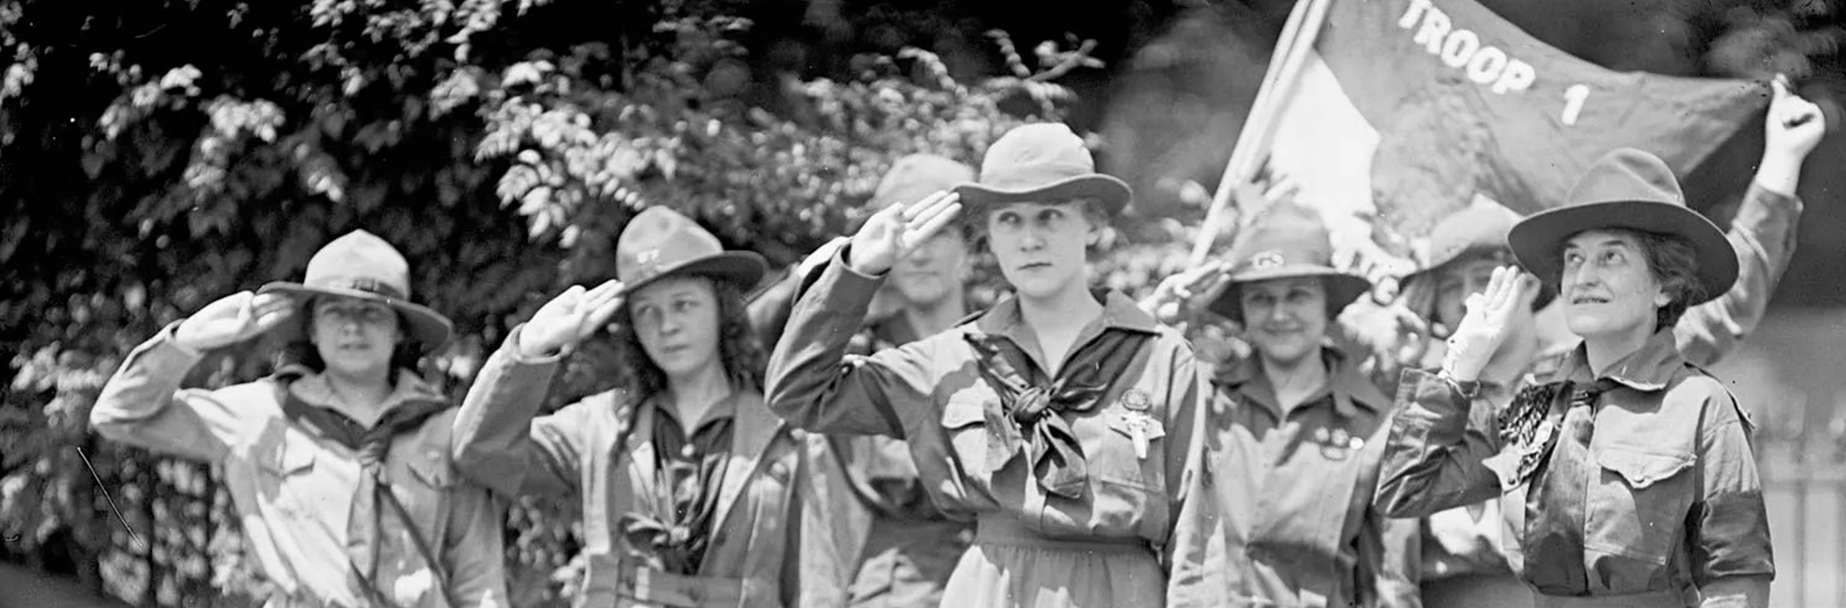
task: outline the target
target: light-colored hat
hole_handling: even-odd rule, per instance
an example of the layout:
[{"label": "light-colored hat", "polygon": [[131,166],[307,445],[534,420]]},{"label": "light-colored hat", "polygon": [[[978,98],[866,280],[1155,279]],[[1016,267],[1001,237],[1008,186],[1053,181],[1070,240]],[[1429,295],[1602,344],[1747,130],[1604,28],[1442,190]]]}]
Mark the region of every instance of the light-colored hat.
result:
[{"label": "light-colored hat", "polygon": [[963,183],[955,188],[966,211],[988,204],[1023,201],[1045,202],[1075,198],[1094,198],[1112,215],[1121,212],[1133,199],[1127,183],[1112,176],[1096,173],[1093,158],[1082,139],[1061,123],[1034,123],[1011,129],[989,147],[984,156],[978,182]]},{"label": "light-colored hat", "polygon": [[767,263],[759,254],[746,251],[726,251],[716,237],[688,217],[667,207],[649,207],[629,220],[618,239],[616,247],[616,271],[625,291],[631,293],[645,285],[675,275],[703,275],[730,282],[746,293],[755,288],[767,271]]},{"label": "light-colored hat", "polygon": [[411,295],[408,264],[405,258],[388,242],[364,230],[356,230],[329,242],[309,259],[303,282],[272,282],[260,288],[258,293],[280,293],[303,297],[322,296],[346,297],[385,304],[399,312],[408,325],[409,333],[427,353],[446,343],[452,332],[452,323],[448,318],[426,307],[410,301]]},{"label": "light-colored hat", "polygon": [[1300,277],[1326,277],[1329,320],[1335,318],[1341,310],[1372,288],[1371,282],[1363,276],[1339,270],[1332,266],[1333,252],[1328,229],[1319,213],[1292,201],[1281,201],[1265,207],[1234,244],[1228,256],[1233,262],[1226,288],[1209,305],[1210,310],[1231,319],[1241,319],[1241,304],[1238,300],[1238,285],[1255,281]]}]

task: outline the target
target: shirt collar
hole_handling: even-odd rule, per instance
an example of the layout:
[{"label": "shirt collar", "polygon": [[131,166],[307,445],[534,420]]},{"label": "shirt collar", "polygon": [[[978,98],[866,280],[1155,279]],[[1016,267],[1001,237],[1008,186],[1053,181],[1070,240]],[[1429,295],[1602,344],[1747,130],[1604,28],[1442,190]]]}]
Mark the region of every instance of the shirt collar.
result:
[{"label": "shirt collar", "polygon": [[[399,369],[393,391],[380,406],[380,416],[406,403],[426,401],[444,401],[442,394],[420,376],[406,369]],[[343,402],[332,389],[324,373],[315,373],[303,377],[290,384],[289,390],[306,403],[314,406],[338,410],[335,404]]]},{"label": "shirt collar", "polygon": [[1553,370],[1542,379],[1547,382],[1563,380],[1586,383],[1605,378],[1638,391],[1651,392],[1661,390],[1667,386],[1676,372],[1686,365],[1686,361],[1678,350],[1676,340],[1670,327],[1655,332],[1639,349],[1617,361],[1600,377],[1595,377],[1587,362],[1586,346],[1582,342],[1562,356]]},{"label": "shirt collar", "polygon": [[[1116,329],[1146,333],[1157,332],[1158,323],[1150,316],[1139,308],[1133,300],[1113,289],[1098,289],[1091,292],[1096,299],[1103,304],[1103,312],[1089,325],[1099,330]],[[983,333],[994,335],[1017,336],[1025,327],[1017,296],[1006,296],[985,311],[974,314],[973,325]]]},{"label": "shirt collar", "polygon": [[[1328,382],[1305,401],[1311,403],[1330,399],[1336,412],[1346,418],[1375,415],[1383,411],[1390,400],[1359,371],[1355,362],[1343,352],[1335,348],[1321,346],[1321,356],[1328,369]],[[1254,353],[1233,364],[1220,368],[1215,382],[1228,390],[1236,391],[1268,409],[1280,419],[1284,415],[1266,374],[1262,373],[1260,357]]]}]

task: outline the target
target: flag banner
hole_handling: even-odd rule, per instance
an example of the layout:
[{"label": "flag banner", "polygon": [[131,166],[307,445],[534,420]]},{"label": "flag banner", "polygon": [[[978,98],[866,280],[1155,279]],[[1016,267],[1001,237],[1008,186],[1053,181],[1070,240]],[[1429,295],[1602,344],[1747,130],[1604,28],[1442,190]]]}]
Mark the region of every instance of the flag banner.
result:
[{"label": "flag banner", "polygon": [[[1298,70],[1277,79],[1288,84],[1274,98],[1273,135],[1267,158],[1269,168],[1300,184],[1299,200],[1326,214],[1341,260],[1352,260],[1356,252],[1404,273],[1435,221],[1482,196],[1525,214],[1562,205],[1571,186],[1598,156],[1618,147],[1635,147],[1661,156],[1685,181],[1745,124],[1759,125],[1770,94],[1766,83],[1732,79],[1688,78],[1608,70],[1546,45],[1472,0],[1301,0],[1296,11],[1324,2],[1324,21],[1310,40],[1280,40],[1274,56],[1280,62],[1292,48],[1305,53]],[[1715,187],[1742,192],[1746,178],[1728,178]]]}]

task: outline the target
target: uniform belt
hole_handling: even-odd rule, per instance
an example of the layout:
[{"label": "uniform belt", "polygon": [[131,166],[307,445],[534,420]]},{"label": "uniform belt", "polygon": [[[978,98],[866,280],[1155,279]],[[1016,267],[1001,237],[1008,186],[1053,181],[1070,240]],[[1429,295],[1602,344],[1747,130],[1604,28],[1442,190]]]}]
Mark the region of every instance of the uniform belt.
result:
[{"label": "uniform belt", "polygon": [[1123,553],[1151,553],[1151,548],[1146,540],[1136,537],[1117,538],[1087,537],[1064,539],[1049,537],[1028,528],[1016,518],[1005,516],[986,516],[978,519],[974,543],[980,545],[1017,546],[1057,551]]},{"label": "uniform belt", "polygon": [[643,603],[680,608],[700,608],[714,606],[736,606],[741,602],[743,579],[683,575],[623,562],[618,565],[616,593],[620,596]]}]

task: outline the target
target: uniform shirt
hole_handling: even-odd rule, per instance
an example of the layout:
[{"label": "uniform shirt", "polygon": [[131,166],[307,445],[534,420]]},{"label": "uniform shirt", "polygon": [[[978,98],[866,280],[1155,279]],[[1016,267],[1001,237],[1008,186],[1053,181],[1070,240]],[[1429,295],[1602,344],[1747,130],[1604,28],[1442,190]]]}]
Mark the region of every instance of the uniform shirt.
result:
[{"label": "uniform shirt", "polygon": [[1420,606],[1416,582],[1408,578],[1417,532],[1416,520],[1387,520],[1372,508],[1390,400],[1371,383],[1344,354],[1324,347],[1320,355],[1328,368],[1328,383],[1292,409],[1284,411],[1259,361],[1250,358],[1226,367],[1216,376],[1206,444],[1208,494],[1218,519],[1215,544],[1194,549],[1208,556],[1197,574],[1217,596],[1211,606]]},{"label": "uniform shirt", "polygon": [[[1542,441],[1500,437],[1504,424],[1489,406],[1476,407],[1457,385],[1424,371],[1407,372],[1400,392],[1401,408],[1390,437],[1378,499],[1381,508],[1398,515],[1419,515],[1504,494],[1511,567],[1541,594],[1556,596],[1607,596],[1637,594],[1673,594],[1696,598],[1697,589],[1723,577],[1774,574],[1768,524],[1745,415],[1720,382],[1686,362],[1675,347],[1672,331],[1661,331],[1598,377],[1589,370],[1581,345],[1558,361],[1554,371],[1533,379],[1525,397],[1544,396],[1536,438],[1555,428],[1555,444],[1546,452]],[[1531,453],[1538,463],[1522,478],[1519,460]]]},{"label": "uniform shirt", "polygon": [[[1103,313],[1079,333],[1072,358],[1110,331],[1150,335],[1124,373],[1112,381],[1092,410],[1063,414],[1087,463],[1080,497],[1071,498],[1044,490],[1022,456],[998,451],[1011,418],[995,415],[1000,399],[982,376],[986,361],[969,340],[1007,339],[1031,357],[1036,370],[1046,369],[1042,352],[1021,318],[1017,300],[1005,299],[971,321],[945,332],[865,357],[848,356],[847,349],[881,280],[856,273],[836,254],[811,289],[794,306],[785,338],[778,343],[770,364],[769,407],[794,426],[828,434],[888,435],[906,439],[924,487],[935,504],[953,517],[1002,516],[1047,538],[1137,540],[1166,548],[1173,520],[1194,477],[1186,465],[1198,455],[1194,436],[1202,423],[1200,401],[1202,380],[1189,347],[1179,334],[1156,323],[1119,292],[1106,293]],[[1116,426],[1132,411],[1145,411],[1165,434],[1148,442],[1148,457],[1138,457],[1129,435]]]},{"label": "uniform shirt", "polygon": [[[369,495],[378,487],[365,481],[366,464],[359,453],[308,424],[286,416],[276,381],[266,380],[211,390],[179,389],[180,381],[201,357],[174,344],[170,328],[135,349],[103,389],[91,414],[91,424],[104,437],[160,453],[217,464],[238,512],[250,555],[282,592],[269,606],[365,606],[373,597],[353,570],[356,566],[385,598],[405,608],[433,608],[447,605],[434,572],[417,547],[408,524],[388,504]],[[450,409],[393,438],[379,463],[381,472],[448,574],[450,592],[461,607],[507,606],[500,515],[485,489],[463,482],[451,469],[447,448],[454,409]],[[410,402],[443,398],[419,378],[407,371],[399,374],[394,391],[383,406],[388,412]],[[312,374],[288,384],[289,398],[319,409],[336,402],[323,378]]]},{"label": "uniform shirt", "polygon": [[717,504],[733,437],[734,417],[729,409],[729,399],[717,405],[688,439],[671,406],[656,400],[651,433],[655,447],[656,480],[654,497],[639,504],[654,506],[623,515],[623,532],[629,536],[632,547],[651,547],[665,570],[680,574],[698,574],[712,535]]},{"label": "uniform shirt", "polygon": [[[692,456],[662,454],[685,446],[687,441],[656,398],[614,390],[597,393],[541,417],[544,395],[559,366],[560,356],[528,358],[518,353],[519,326],[487,360],[456,417],[453,450],[458,470],[504,496],[538,495],[578,499],[583,513],[584,579],[572,605],[582,608],[645,606],[662,604],[756,608],[826,605],[825,589],[808,589],[799,578],[807,557],[798,551],[802,522],[831,501],[826,495],[799,492],[805,440],[769,413],[758,391],[744,387],[713,407],[711,418],[694,434]],[[688,519],[707,523],[666,522],[661,501],[661,466],[678,462],[722,469],[683,478],[689,490],[677,502],[688,505]],[[661,559],[654,536],[677,524],[702,544],[689,575]],[[633,529],[637,513],[653,520],[649,528]],[[676,554],[689,545],[674,545]]]}]

